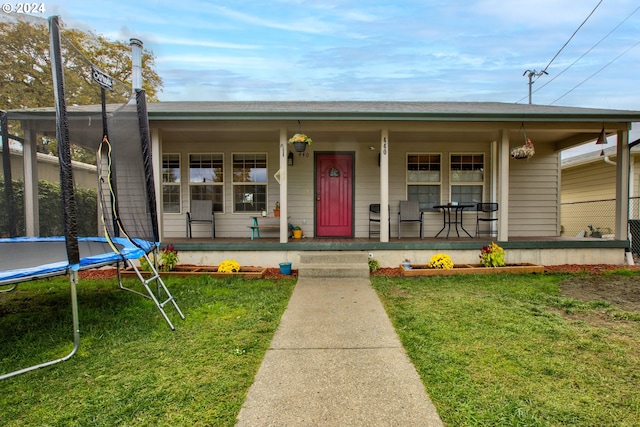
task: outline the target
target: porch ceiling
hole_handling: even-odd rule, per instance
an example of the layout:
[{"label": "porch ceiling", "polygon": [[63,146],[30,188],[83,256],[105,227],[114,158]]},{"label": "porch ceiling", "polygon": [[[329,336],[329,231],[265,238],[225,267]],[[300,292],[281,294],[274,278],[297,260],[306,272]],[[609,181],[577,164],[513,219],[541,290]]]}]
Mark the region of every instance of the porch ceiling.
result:
[{"label": "porch ceiling", "polygon": [[[161,129],[164,142],[185,141],[208,143],[214,141],[227,143],[244,142],[278,143],[280,128],[286,129],[288,136],[301,130],[311,136],[316,142],[376,144],[380,142],[381,130],[384,126],[389,132],[389,140],[392,144],[417,142],[426,143],[484,143],[499,140],[501,131],[507,131],[511,141],[522,141],[525,134],[539,145],[553,144],[554,151],[585,143],[597,138],[603,126],[603,122],[562,123],[552,122],[538,122],[532,123],[524,122],[412,122],[394,121],[385,123],[370,121],[304,121],[301,129],[297,122],[275,121],[258,121],[246,122],[225,120],[227,121],[203,121],[189,122],[175,121],[163,122],[151,121],[151,127]],[[608,134],[614,134],[619,130],[627,130],[630,124],[608,122],[606,127]]]}]

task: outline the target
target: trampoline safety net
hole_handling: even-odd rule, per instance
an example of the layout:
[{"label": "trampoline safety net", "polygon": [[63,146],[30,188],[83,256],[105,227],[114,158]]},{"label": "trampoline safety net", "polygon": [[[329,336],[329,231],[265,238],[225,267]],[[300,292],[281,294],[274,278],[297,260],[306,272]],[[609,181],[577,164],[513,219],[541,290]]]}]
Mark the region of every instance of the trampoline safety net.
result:
[{"label": "trampoline safety net", "polygon": [[[58,16],[44,20],[32,16],[0,13],[0,37],[12,54],[1,56],[4,75],[13,75],[24,87],[33,87],[38,96],[23,91],[0,88],[0,130],[2,158],[0,204],[0,292],[11,292],[21,282],[49,276],[69,274],[73,320],[74,349],[64,357],[1,375],[0,380],[67,360],[76,353],[79,346],[79,326],[76,287],[79,270],[108,264],[131,265],[145,293],[124,287],[118,269],[118,281],[121,289],[132,291],[152,300],[170,328],[174,328],[163,307],[170,303],[183,320],[184,316],[147,255],[156,249],[159,241],[154,183],[145,93],[117,80],[94,64],[66,37]],[[143,256],[151,267],[151,277],[143,277],[134,261]],[[56,252],[59,257],[29,256],[29,247],[34,245],[48,253]],[[155,293],[148,285],[153,282],[157,285]]]},{"label": "trampoline safety net", "polygon": [[[49,99],[35,99],[23,109],[7,109],[0,104],[2,124],[3,189],[0,204],[4,218],[0,223],[0,237],[35,236],[63,236],[71,240],[81,236],[128,237],[148,253],[159,240],[149,137],[144,90],[134,91],[131,86],[111,77],[90,61],[61,31],[58,19],[43,20],[31,17],[25,20],[15,14],[0,20],[1,33],[21,29],[36,34],[31,40],[40,40],[50,32],[59,34],[59,51],[55,52],[53,37],[49,64],[42,68],[49,71],[32,77],[47,80],[54,89]],[[39,181],[37,194],[32,197],[34,206],[26,209],[24,197],[30,197],[28,186],[35,179]],[[37,152],[37,161],[30,164],[34,171],[23,166],[33,149]],[[42,149],[55,144],[57,148],[57,166],[52,160],[52,153]],[[27,52],[31,46],[15,47],[17,52]],[[82,152],[95,156],[89,160],[77,154]],[[59,203],[59,209],[52,209],[50,203]],[[50,171],[56,168],[59,179]],[[51,195],[44,191],[52,187]],[[62,73],[57,78],[56,68]]]}]

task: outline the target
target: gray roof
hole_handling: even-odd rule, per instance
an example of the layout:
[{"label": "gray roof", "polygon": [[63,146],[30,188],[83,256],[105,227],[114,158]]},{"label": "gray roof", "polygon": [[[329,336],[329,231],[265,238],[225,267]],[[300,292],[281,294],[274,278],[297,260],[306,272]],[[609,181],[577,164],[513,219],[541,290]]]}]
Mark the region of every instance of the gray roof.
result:
[{"label": "gray roof", "polygon": [[218,119],[253,120],[385,120],[447,121],[568,121],[582,122],[598,120],[629,122],[640,122],[640,111],[585,108],[489,102],[367,102],[351,101],[321,102],[297,102],[293,101],[279,102],[248,102],[157,102],[148,104],[148,113],[151,120],[214,120]]},{"label": "gray roof", "polygon": [[[446,121],[457,122],[461,121],[490,122],[583,122],[640,122],[640,111],[520,104],[489,102],[419,102],[337,101],[333,102],[291,101],[262,102],[258,101],[230,102],[185,101],[181,102],[148,102],[147,107],[150,120],[158,121],[171,120],[356,120],[387,121]],[[56,110],[52,107],[21,110],[10,110],[9,115],[16,119],[32,117],[49,117]],[[68,106],[69,115],[100,114],[100,105],[74,106]],[[120,107],[111,104],[110,109]]]}]

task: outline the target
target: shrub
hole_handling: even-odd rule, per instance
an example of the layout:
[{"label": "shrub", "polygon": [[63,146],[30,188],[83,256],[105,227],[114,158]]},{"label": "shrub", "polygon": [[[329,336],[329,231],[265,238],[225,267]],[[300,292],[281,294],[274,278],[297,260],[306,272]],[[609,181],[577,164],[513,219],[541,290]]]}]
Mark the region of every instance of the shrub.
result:
[{"label": "shrub", "polygon": [[483,266],[488,267],[500,267],[505,265],[505,254],[504,250],[500,246],[493,242],[492,241],[491,245],[486,245],[482,247],[479,257],[481,262]]},{"label": "shrub", "polygon": [[[38,185],[39,229],[39,236],[61,236],[64,232],[64,225],[62,221],[62,211],[60,189],[59,183],[54,183],[44,180],[39,180]],[[77,231],[79,236],[96,236],[98,232],[98,217],[97,194],[96,190],[90,189],[76,188],[74,192],[77,210]],[[24,204],[24,184],[22,180],[13,180],[13,188],[16,218],[15,229],[20,236],[25,235]],[[4,180],[0,178],[0,227],[0,237],[9,237],[11,233],[8,221],[8,209],[4,191]]]},{"label": "shrub", "polygon": [[[140,268],[143,271],[151,271],[151,267],[148,262],[146,256],[145,258],[144,256],[139,258]],[[153,256],[154,255],[150,254],[150,258],[153,262]]]},{"label": "shrub", "polygon": [[431,258],[428,264],[428,268],[441,269],[451,269],[455,266],[452,260],[448,255],[444,254],[434,254]]},{"label": "shrub", "polygon": [[380,265],[378,261],[374,259],[369,259],[368,261],[369,271],[372,273],[379,269]]},{"label": "shrub", "polygon": [[160,254],[160,267],[159,265],[161,271],[170,271],[174,269],[178,262],[178,252],[171,243],[163,248]]}]

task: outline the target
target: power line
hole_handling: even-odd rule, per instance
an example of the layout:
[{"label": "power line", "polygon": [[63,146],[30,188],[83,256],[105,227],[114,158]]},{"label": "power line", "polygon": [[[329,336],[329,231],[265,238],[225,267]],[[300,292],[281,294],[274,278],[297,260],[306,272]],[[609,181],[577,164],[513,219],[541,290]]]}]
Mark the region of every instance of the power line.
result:
[{"label": "power line", "polygon": [[553,81],[573,66],[594,49],[614,32],[621,26],[634,14],[639,10],[640,10],[640,6],[633,11],[622,21],[594,45],[572,63],[548,81],[541,86],[536,89],[533,93],[535,93],[542,89]]},{"label": "power line", "polygon": [[591,12],[584,20],[567,41],[560,49],[547,65],[543,70],[546,74],[546,71],[551,64],[568,44],[573,38],[576,34],[593,14],[600,5],[601,4],[603,0],[600,0],[598,3]]},{"label": "power line", "polygon": [[[531,92],[532,86],[539,77],[543,75],[548,74],[546,71],[551,64],[558,56],[592,15],[602,2],[604,0],[600,0],[598,3],[590,13],[583,21],[580,25],[574,32],[571,36],[554,56],[547,65],[544,69],[539,72],[528,70],[522,75],[524,76],[528,71],[529,75],[529,104],[531,104]],[[520,102],[523,98],[517,102]],[[535,77],[535,80],[532,79]]]},{"label": "power line", "polygon": [[625,54],[629,51],[635,47],[640,44],[640,40],[639,40],[611,61],[592,74],[584,80],[578,84],[561,96],[549,104],[552,105],[556,102],[564,97],[583,84],[600,72],[616,61]]}]

